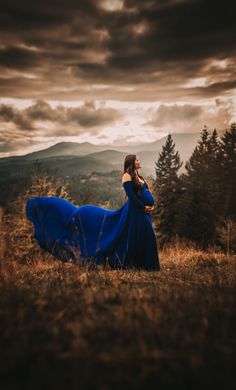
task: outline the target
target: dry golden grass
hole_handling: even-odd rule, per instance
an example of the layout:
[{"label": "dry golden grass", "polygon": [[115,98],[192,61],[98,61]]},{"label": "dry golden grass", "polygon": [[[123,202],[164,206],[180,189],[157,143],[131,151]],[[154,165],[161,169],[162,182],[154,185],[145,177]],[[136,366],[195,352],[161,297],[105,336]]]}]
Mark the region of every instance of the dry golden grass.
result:
[{"label": "dry golden grass", "polygon": [[212,388],[234,389],[236,385],[235,365],[236,361],[236,257],[217,252],[214,247],[206,252],[200,250],[191,243],[176,242],[159,253],[161,268],[160,272],[128,270],[113,270],[103,266],[93,268],[60,262],[39,247],[32,237],[32,225],[23,217],[25,197],[14,204],[14,214],[1,212],[0,222],[2,234],[0,238],[1,247],[0,280],[0,338],[1,350],[0,361],[1,389],[99,389],[148,388],[171,389],[180,387],[193,389]]},{"label": "dry golden grass", "polygon": [[151,272],[130,270],[111,270],[102,266],[92,269],[58,261],[49,254],[41,251],[22,262],[17,258],[4,257],[1,262],[1,290],[0,305],[1,341],[2,346],[0,362],[3,388],[12,389],[18,388],[31,389],[53,388],[62,389],[92,388],[97,389],[143,388],[153,386],[160,388],[177,388],[178,386],[195,388],[223,386],[227,388],[236,383],[234,371],[236,343],[235,335],[236,315],[235,278],[236,274],[235,257],[228,258],[222,254],[206,253],[178,246],[174,248],[167,248],[160,254],[161,272]]}]

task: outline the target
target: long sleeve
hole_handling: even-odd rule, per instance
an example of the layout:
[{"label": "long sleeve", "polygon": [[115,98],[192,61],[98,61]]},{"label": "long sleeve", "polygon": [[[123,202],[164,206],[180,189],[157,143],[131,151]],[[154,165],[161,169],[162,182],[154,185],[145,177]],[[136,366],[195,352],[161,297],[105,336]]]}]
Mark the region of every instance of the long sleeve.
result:
[{"label": "long sleeve", "polygon": [[128,181],[123,182],[123,186],[126,193],[126,194],[129,198],[134,203],[140,208],[144,210],[145,209],[145,205],[138,196],[134,193],[133,188],[133,182],[130,180]]}]

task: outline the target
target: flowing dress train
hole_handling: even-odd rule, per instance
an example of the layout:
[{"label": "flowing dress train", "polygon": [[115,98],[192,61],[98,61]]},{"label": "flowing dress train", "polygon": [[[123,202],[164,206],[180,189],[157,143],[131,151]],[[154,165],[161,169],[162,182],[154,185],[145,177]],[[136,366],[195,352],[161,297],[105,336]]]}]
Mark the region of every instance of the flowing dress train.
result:
[{"label": "flowing dress train", "polygon": [[122,184],[128,198],[124,205],[118,209],[112,210],[89,204],[78,207],[64,199],[56,197],[33,197],[27,200],[26,205],[26,216],[34,225],[34,237],[42,248],[52,253],[55,257],[64,262],[71,261],[75,263],[85,263],[93,261],[97,264],[103,264],[107,260],[112,268],[134,268],[159,271],[160,267],[156,237],[154,231],[152,223],[152,214],[144,212],[145,205],[154,205],[154,200],[152,193],[148,190],[146,182],[142,183],[142,192],[139,196],[134,193],[132,181],[127,181]]}]

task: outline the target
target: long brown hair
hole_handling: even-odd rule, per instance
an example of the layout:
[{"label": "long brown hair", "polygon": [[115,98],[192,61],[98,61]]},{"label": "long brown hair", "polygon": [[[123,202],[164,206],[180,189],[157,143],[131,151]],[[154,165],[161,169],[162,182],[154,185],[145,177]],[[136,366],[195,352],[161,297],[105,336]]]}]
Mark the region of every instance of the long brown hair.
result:
[{"label": "long brown hair", "polygon": [[135,165],[136,155],[134,154],[130,154],[125,156],[124,165],[124,170],[122,174],[122,177],[125,172],[129,173],[131,175],[131,179],[134,185],[134,192],[136,192],[139,196],[141,193],[141,185],[138,180],[138,177],[142,179],[145,183],[146,182],[148,188],[148,185],[144,177],[137,172],[137,176],[135,170]]}]

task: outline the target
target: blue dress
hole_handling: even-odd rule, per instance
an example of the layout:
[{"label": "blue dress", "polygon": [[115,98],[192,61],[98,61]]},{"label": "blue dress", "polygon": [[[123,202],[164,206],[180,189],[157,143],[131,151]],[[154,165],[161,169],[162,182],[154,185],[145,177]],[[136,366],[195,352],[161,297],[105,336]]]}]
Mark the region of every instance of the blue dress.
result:
[{"label": "blue dress", "polygon": [[127,181],[122,184],[128,198],[124,205],[118,209],[111,210],[89,204],[78,207],[64,199],[56,197],[33,197],[27,200],[26,207],[26,216],[34,225],[34,237],[42,248],[50,252],[57,258],[64,262],[71,261],[75,263],[83,263],[94,262],[97,264],[102,264],[107,260],[112,268],[116,269],[131,268],[150,270],[160,270],[158,251],[156,238],[152,224],[152,217],[151,213],[144,212],[145,205],[154,205],[154,199],[145,182],[141,184],[142,190],[141,195],[136,195],[133,189],[133,181]]}]

